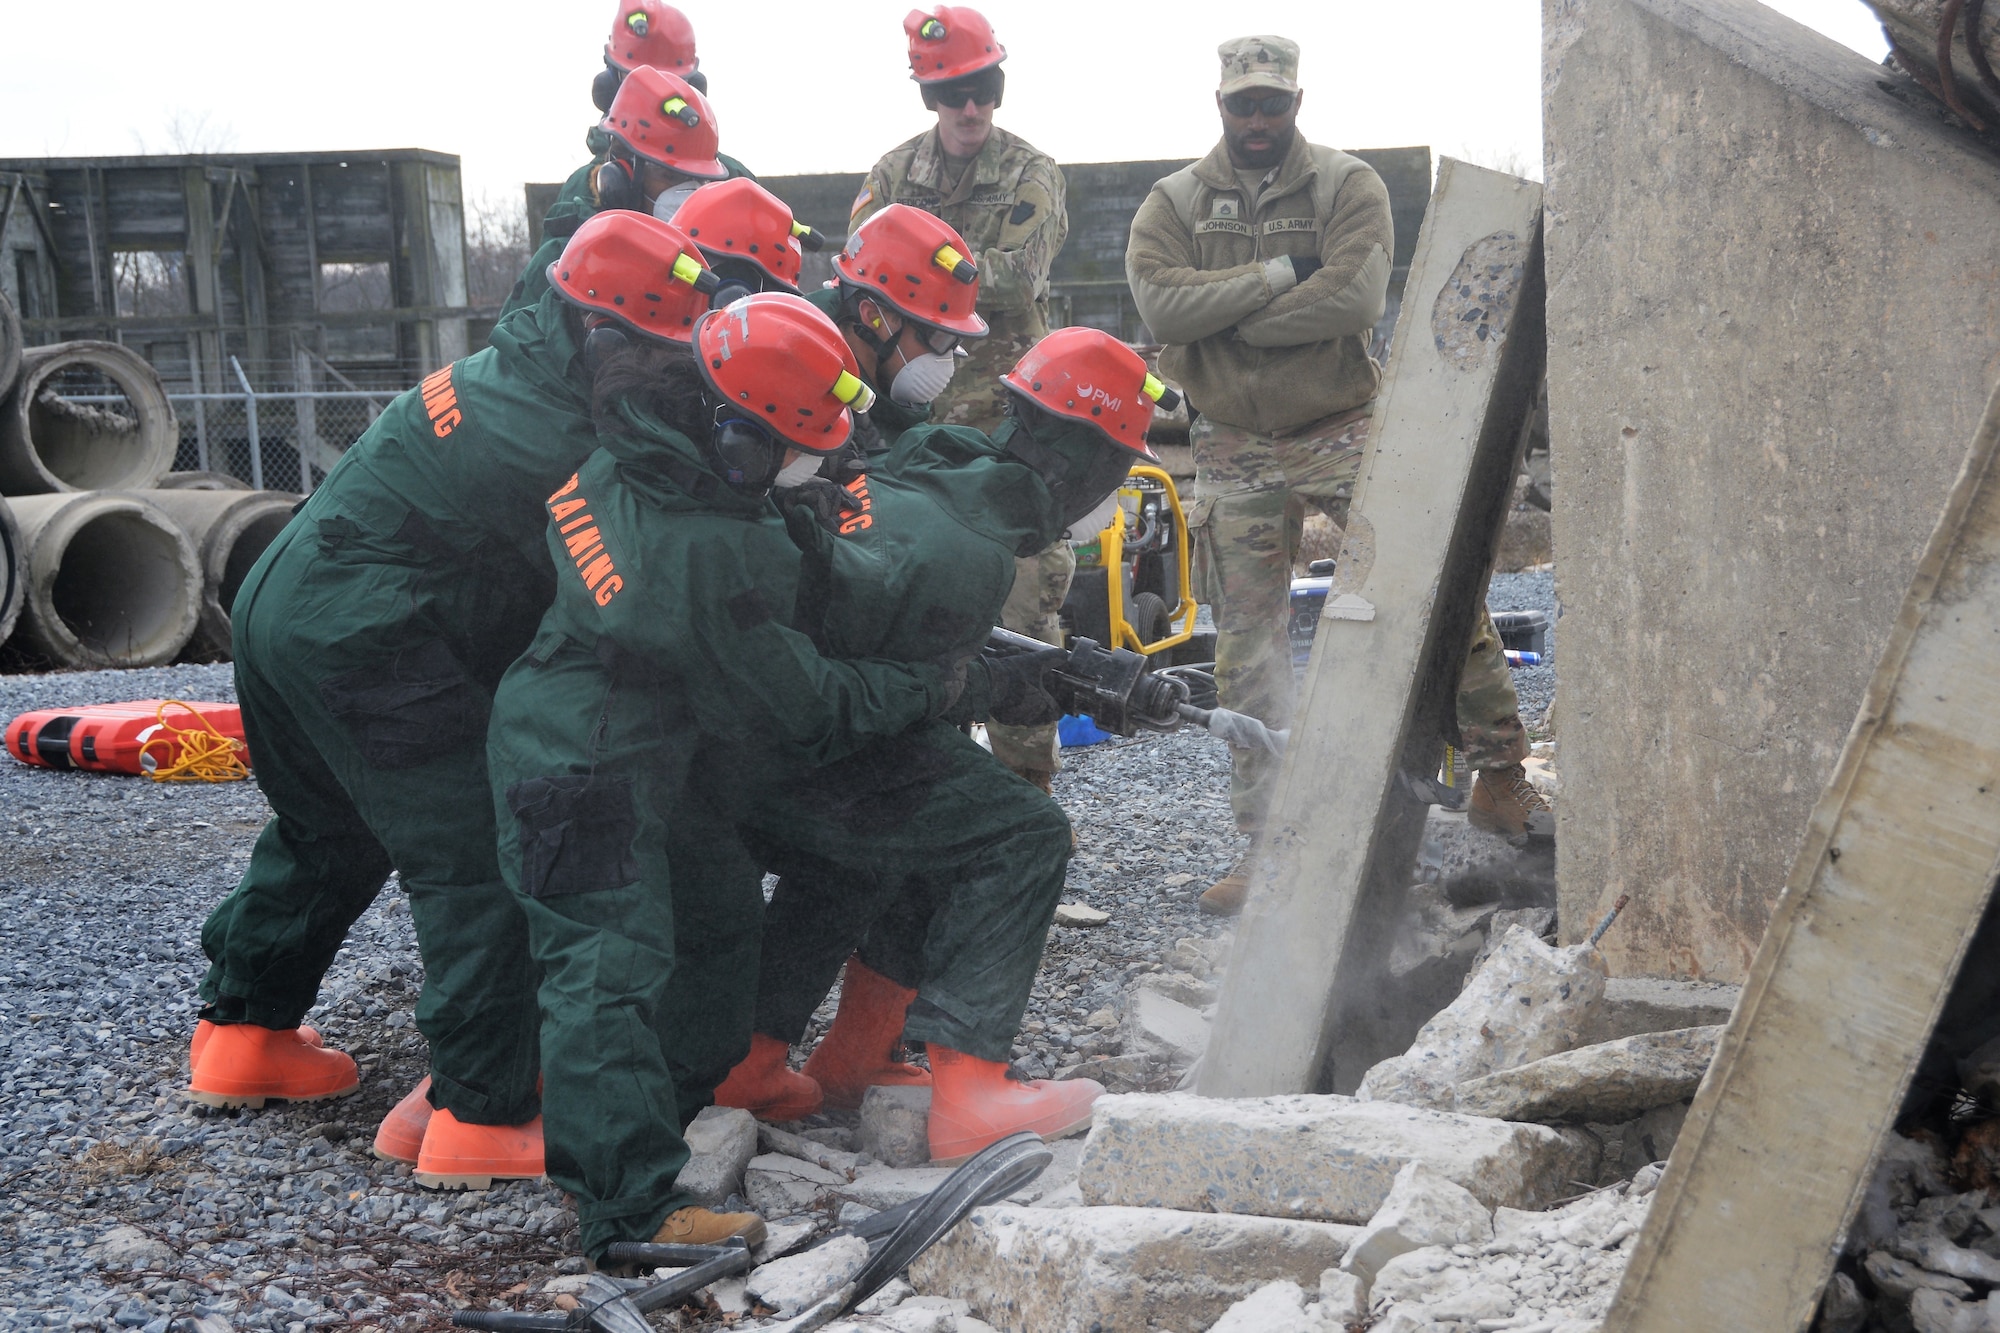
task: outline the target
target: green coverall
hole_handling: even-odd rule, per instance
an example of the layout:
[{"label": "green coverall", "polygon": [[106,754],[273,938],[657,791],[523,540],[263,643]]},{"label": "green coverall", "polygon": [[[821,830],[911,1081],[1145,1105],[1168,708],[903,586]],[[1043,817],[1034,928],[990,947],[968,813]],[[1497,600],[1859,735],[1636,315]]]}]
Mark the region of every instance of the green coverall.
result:
[{"label": "green coverall", "polygon": [[212,964],[200,990],[207,1018],[282,1028],[298,1025],[352,924],[377,896],[391,867],[400,872],[427,970],[416,1022],[431,1045],[434,1101],[469,1123],[519,1124],[536,1114],[536,1012],[524,923],[499,874],[484,744],[491,693],[505,667],[526,647],[552,594],[543,499],[597,447],[586,378],[561,300],[554,294],[496,326],[488,348],[435,374],[395,401],[346,454],[252,570],[234,604],[235,677],[258,782],[274,807],[240,883],[205,922],[202,945]]},{"label": "green coverall", "polygon": [[[756,1015],[757,1031],[795,1043],[857,943],[864,963],[917,993],[906,1035],[991,1060],[1008,1059],[1063,885],[1071,834],[1061,808],[953,726],[937,720],[807,775],[745,809],[744,842],[781,880],[767,911]],[[1064,529],[1057,506],[1041,476],[1001,447],[1017,426],[1008,421],[995,442],[968,427],[926,426],[909,430],[857,486],[862,510],[831,531],[794,520],[794,532],[808,547],[799,600],[801,624],[828,655],[920,659],[979,652],[1014,582],[1016,552],[1042,549]],[[1072,444],[1101,451],[1094,432],[1080,427]],[[713,768],[731,771],[726,745]],[[768,763],[755,772],[769,785]]]},{"label": "green coverall", "polygon": [[[603,163],[612,139],[601,127],[594,126],[586,133],[586,146],[593,156],[564,182],[556,199],[536,232],[530,218],[531,231],[541,238],[498,315],[502,320],[519,308],[535,304],[548,290],[547,269],[560,255],[571,235],[585,221],[600,211],[592,189],[592,173]],[[754,174],[738,160],[719,152],[716,158],[729,174],[727,178],[754,178]]]},{"label": "green coverall", "polygon": [[549,1178],[577,1198],[584,1251],[595,1258],[613,1241],[650,1239],[668,1214],[694,1201],[675,1185],[688,1154],[678,1130],[691,1098],[678,1085],[683,1070],[713,1086],[748,1050],[762,900],[759,872],[734,839],[735,812],[717,809],[710,774],[690,769],[703,735],[743,738],[795,765],[822,765],[943,711],[949,674],[936,665],[827,661],[781,619],[795,599],[800,557],[773,505],[722,485],[691,441],[627,407],[629,433],[612,436],[548,502],[549,544],[558,565],[556,597],[527,653],[508,670],[496,694],[488,748],[504,875],[527,916],[532,952],[541,969],[545,1149]]}]

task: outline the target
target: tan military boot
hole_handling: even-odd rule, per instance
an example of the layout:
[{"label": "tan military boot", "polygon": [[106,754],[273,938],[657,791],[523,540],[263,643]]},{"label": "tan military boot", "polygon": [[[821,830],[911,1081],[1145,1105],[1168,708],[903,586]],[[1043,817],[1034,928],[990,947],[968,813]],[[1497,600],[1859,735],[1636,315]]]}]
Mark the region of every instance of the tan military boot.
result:
[{"label": "tan military boot", "polygon": [[1512,837],[1526,833],[1528,819],[1532,814],[1550,809],[1547,801],[1529,780],[1522,764],[1516,763],[1505,767],[1480,771],[1476,775],[1468,805],[1468,822],[1475,828]]},{"label": "tan military boot", "polygon": [[762,1243],[767,1235],[764,1220],[755,1213],[721,1213],[697,1206],[688,1206],[668,1215],[652,1239],[655,1244],[687,1244],[710,1245],[719,1244],[733,1237],[741,1236],[753,1247]]},{"label": "tan military boot", "polygon": [[1244,861],[1239,861],[1237,865],[1203,892],[1198,899],[1198,909],[1205,914],[1228,917],[1240,915],[1247,898],[1249,878]]}]

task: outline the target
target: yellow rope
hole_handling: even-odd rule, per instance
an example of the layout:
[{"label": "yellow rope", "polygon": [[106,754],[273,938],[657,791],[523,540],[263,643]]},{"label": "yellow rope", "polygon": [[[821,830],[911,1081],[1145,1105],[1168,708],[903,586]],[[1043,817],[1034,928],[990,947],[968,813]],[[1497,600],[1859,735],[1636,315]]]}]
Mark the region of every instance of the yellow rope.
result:
[{"label": "yellow rope", "polygon": [[[244,743],[222,734],[205,716],[186,703],[178,700],[164,700],[157,711],[157,719],[165,734],[157,734],[142,745],[140,752],[142,768],[153,781],[195,781],[218,782],[242,780],[250,775],[244,759],[248,750]],[[183,727],[167,720],[167,709],[177,707],[192,714],[199,726]],[[169,765],[163,762],[172,751],[156,756],[148,753],[154,745],[172,746],[179,743],[179,759]]]}]

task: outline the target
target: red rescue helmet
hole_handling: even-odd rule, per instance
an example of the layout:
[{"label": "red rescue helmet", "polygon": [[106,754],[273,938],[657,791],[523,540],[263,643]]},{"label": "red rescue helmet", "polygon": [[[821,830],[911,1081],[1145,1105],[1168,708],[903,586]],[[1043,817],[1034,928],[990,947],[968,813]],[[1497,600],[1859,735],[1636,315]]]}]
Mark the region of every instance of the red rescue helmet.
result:
[{"label": "red rescue helmet", "polygon": [[787,204],[751,178],[737,178],[702,186],[693,192],[675,214],[673,222],[705,251],[710,263],[730,258],[744,259],[789,290],[797,291],[805,248],[819,249],[824,242],[810,227],[798,222]]},{"label": "red rescue helmet", "polygon": [[641,67],[630,72],[620,84],[600,127],[636,156],[691,177],[719,180],[730,174],[717,158],[720,133],[708,99],[678,75],[650,67]]},{"label": "red rescue helmet", "polygon": [[975,311],[978,288],[978,266],[966,255],[970,248],[953,227],[929,212],[905,204],[890,204],[855,227],[833,265],[842,281],[867,290],[905,317],[971,338],[985,337],[989,326]]},{"label": "red rescue helmet", "polygon": [[868,411],[875,397],[860,378],[857,360],[833,321],[800,296],[769,291],[748,296],[699,319],[694,333],[701,373],[728,403],[790,445],[813,454],[830,453],[845,443],[852,431],[852,413]]},{"label": "red rescue helmet", "polygon": [[691,23],[681,11],[657,0],[621,0],[604,51],[606,61],[625,74],[641,67],[651,67],[684,76],[698,67],[695,38]]},{"label": "red rescue helmet", "polygon": [[912,9],[903,21],[913,79],[921,83],[951,81],[1000,64],[1006,57],[1006,49],[996,40],[991,25],[979,12],[969,7],[941,5],[929,13]]},{"label": "red rescue helmet", "polygon": [[1172,411],[1180,396],[1156,378],[1136,351],[1108,333],[1090,327],[1070,326],[1052,332],[1032,346],[1011,371],[1001,377],[1004,383],[1052,414],[1095,426],[1107,439],[1151,462],[1159,459],[1145,440],[1156,405]]},{"label": "red rescue helmet", "polygon": [[642,213],[606,210],[591,217],[578,227],[548,271],[549,282],[566,300],[587,311],[607,317],[640,334],[667,341],[692,342],[697,320],[709,310],[709,293],[716,288],[715,276],[705,269],[699,247],[675,226]]}]

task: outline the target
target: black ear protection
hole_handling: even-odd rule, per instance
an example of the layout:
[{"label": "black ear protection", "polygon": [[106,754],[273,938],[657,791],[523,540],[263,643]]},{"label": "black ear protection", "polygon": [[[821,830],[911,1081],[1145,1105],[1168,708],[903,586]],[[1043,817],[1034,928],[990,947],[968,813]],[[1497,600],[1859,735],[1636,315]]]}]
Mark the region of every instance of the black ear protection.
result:
[{"label": "black ear protection", "polygon": [[731,487],[761,493],[770,489],[782,467],[786,446],[777,436],[760,422],[745,416],[741,409],[726,403],[716,409],[708,442],[709,457]]},{"label": "black ear protection", "polygon": [[609,359],[625,351],[632,345],[631,338],[623,327],[606,316],[591,315],[586,318],[586,327],[582,350],[586,368],[593,377]]},{"label": "black ear protection", "polygon": [[592,101],[599,111],[608,113],[624,76],[623,72],[613,65],[607,58],[604,68],[593,79],[591,91]]},{"label": "black ear protection", "polygon": [[592,175],[593,193],[600,209],[613,209],[644,212],[648,210],[638,179],[636,164],[614,155],[601,164]]},{"label": "black ear protection", "polygon": [[706,96],[708,91],[708,82],[705,74],[698,67],[687,72],[683,77],[684,81],[696,90]]}]

